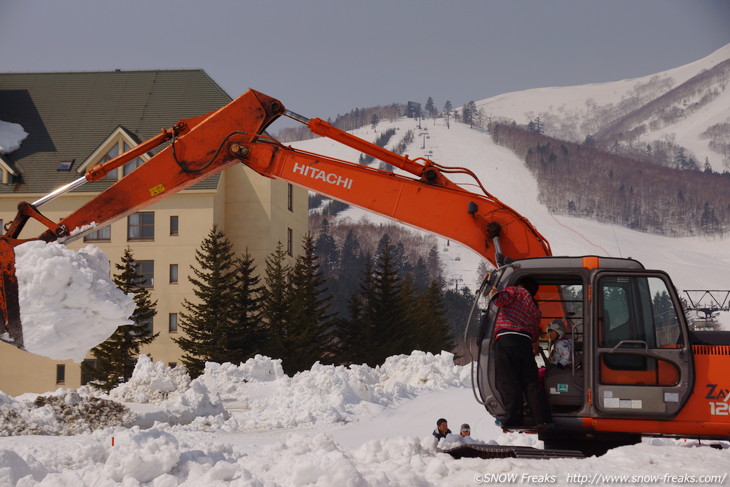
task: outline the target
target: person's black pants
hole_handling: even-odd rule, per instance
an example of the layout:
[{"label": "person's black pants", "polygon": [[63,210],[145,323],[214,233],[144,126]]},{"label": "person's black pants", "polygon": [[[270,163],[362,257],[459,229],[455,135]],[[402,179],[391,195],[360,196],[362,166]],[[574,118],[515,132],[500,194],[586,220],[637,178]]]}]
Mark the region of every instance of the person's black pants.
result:
[{"label": "person's black pants", "polygon": [[549,423],[551,419],[544,391],[539,386],[537,366],[534,356],[531,340],[527,337],[514,334],[503,334],[495,341],[496,386],[502,397],[506,411],[506,414],[502,421],[502,427],[507,428],[519,426],[523,424],[523,394],[530,409],[535,425]]}]

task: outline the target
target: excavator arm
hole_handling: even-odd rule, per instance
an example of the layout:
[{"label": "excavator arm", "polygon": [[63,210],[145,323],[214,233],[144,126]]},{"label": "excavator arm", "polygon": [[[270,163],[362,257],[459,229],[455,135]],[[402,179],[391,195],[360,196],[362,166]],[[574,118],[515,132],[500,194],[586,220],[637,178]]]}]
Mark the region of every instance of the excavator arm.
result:
[{"label": "excavator arm", "polygon": [[[347,133],[319,119],[309,120],[286,110],[279,101],[261,93],[251,90],[229,104],[204,116],[183,120],[127,153],[90,169],[83,177],[33,203],[21,203],[16,217],[0,240],[0,320],[4,321],[6,341],[22,347],[22,332],[17,301],[17,284],[14,271],[14,247],[29,240],[59,241],[67,243],[191,186],[239,162],[265,177],[284,180],[333,198],[460,242],[482,255],[495,266],[501,265],[505,256],[511,259],[551,255],[549,244],[526,219],[488,193],[468,169],[443,167],[427,159],[412,160]],[[402,175],[295,149],[280,143],[264,133],[267,126],[283,114],[308,125],[312,132],[335,140],[397,167],[406,174]],[[90,181],[97,181],[113,170],[165,141],[172,142],[143,164],[58,223],[46,219],[38,209],[43,204]],[[450,173],[464,173],[472,175],[484,192],[479,194],[464,190],[445,176]],[[36,219],[48,228],[38,238],[20,240],[20,233],[28,219]]]}]

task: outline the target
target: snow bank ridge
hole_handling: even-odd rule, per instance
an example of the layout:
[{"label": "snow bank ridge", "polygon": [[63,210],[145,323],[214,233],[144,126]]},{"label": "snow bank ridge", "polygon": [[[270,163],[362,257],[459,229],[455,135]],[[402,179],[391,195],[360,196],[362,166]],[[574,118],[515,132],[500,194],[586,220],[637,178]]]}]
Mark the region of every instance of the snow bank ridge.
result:
[{"label": "snow bank ridge", "polygon": [[373,368],[366,365],[337,366],[315,363],[311,369],[291,376],[284,375],[280,360],[258,355],[238,365],[207,363],[203,375],[192,381],[183,367],[172,368],[160,362],[154,363],[145,355],[141,355],[129,381],[110,391],[108,396],[85,385],[77,391],[61,389],[50,395],[25,394],[15,399],[0,392],[0,436],[27,434],[66,435],[119,425],[136,425],[145,429],[161,423],[172,425],[190,425],[202,429],[220,428],[229,431],[250,431],[351,422],[362,411],[385,408],[424,392],[469,385],[470,371],[469,366],[454,366],[452,353],[442,352],[438,355],[416,351],[409,355],[389,357],[382,366]]}]

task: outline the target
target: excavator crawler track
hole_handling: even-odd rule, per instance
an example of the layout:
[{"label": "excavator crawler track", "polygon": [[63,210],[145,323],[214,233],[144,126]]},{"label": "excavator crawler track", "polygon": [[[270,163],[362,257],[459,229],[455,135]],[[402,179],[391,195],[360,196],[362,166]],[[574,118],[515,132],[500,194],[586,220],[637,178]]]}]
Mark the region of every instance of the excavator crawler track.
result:
[{"label": "excavator crawler track", "polygon": [[575,450],[541,449],[530,447],[521,446],[493,445],[465,445],[459,447],[439,451],[451,455],[454,459],[467,458],[477,458],[486,459],[509,458],[539,459],[562,458],[586,458],[582,452]]}]

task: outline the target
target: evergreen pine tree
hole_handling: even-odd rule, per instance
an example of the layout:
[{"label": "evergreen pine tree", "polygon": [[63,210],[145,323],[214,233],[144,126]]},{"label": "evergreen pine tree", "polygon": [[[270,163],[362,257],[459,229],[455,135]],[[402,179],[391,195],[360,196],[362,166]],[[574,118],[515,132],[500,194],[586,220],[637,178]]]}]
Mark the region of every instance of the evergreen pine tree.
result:
[{"label": "evergreen pine tree", "polygon": [[393,254],[394,262],[401,278],[412,274],[414,269],[407,257],[406,252],[405,245],[401,240],[393,247]]},{"label": "evergreen pine tree", "polygon": [[437,110],[436,110],[434,101],[432,97],[428,97],[428,98],[424,107],[425,110],[428,116],[432,118],[436,118],[437,114]]},{"label": "evergreen pine tree", "polygon": [[448,322],[444,296],[437,280],[432,280],[426,291],[417,297],[415,311],[419,325],[416,335],[417,341],[417,349],[436,354],[442,351],[454,351],[455,344],[451,328]]},{"label": "evergreen pine tree", "polygon": [[447,129],[451,128],[450,127],[450,119],[452,115],[452,112],[453,108],[452,104],[448,99],[445,104],[443,109],[445,118],[446,120]]},{"label": "evergreen pine tree", "polygon": [[458,338],[463,336],[464,330],[467,324],[471,309],[474,302],[475,296],[467,286],[463,286],[457,290],[448,289],[444,293],[444,301],[446,309],[446,316],[448,321],[452,336]]},{"label": "evergreen pine tree", "polygon": [[236,325],[235,304],[237,277],[237,272],[235,256],[230,241],[214,226],[195,253],[195,257],[198,267],[191,266],[194,276],[189,277],[197,302],[192,302],[185,299],[182,305],[186,311],[181,313],[180,326],[185,335],[173,340],[179,345],[183,352],[182,361],[192,377],[196,377],[203,372],[206,361],[222,363],[230,356],[227,341]]},{"label": "evergreen pine tree", "polygon": [[282,243],[278,241],[276,249],[266,258],[266,266],[264,278],[264,286],[265,290],[261,305],[262,313],[261,318],[269,339],[264,354],[274,358],[284,358],[287,352],[285,345],[289,339],[288,335],[290,312],[289,287],[289,276],[292,268],[286,263],[287,255]]},{"label": "evergreen pine tree", "polygon": [[377,365],[380,358],[378,354],[379,345],[375,340],[375,322],[370,305],[374,300],[374,276],[372,259],[366,255],[358,292],[352,294],[348,302],[349,319],[338,320],[336,331],[336,342],[338,346],[338,354],[340,363],[367,364],[371,366]]},{"label": "evergreen pine tree", "polygon": [[364,318],[364,308],[363,297],[358,294],[352,294],[348,302],[348,318],[341,317],[333,320],[334,330],[333,348],[336,363],[348,365],[353,364],[365,364],[370,360],[372,349],[372,330]]},{"label": "evergreen pine tree", "polygon": [[145,278],[138,271],[131,248],[127,247],[124,252],[120,262],[114,265],[119,272],[112,277],[118,289],[127,294],[133,294],[136,306],[131,318],[132,324],[119,326],[112,336],[92,350],[97,363],[93,367],[86,363],[82,364],[82,371],[92,379],[91,385],[102,390],[109,391],[132,376],[141,346],[149,344],[160,334],[153,334],[152,325],[153,319],[156,314],[156,302],[151,300],[149,289],[141,286]]},{"label": "evergreen pine tree", "polygon": [[421,293],[425,291],[428,288],[430,280],[428,269],[428,267],[425,261],[422,257],[419,257],[416,264],[413,269],[412,273],[416,292]]},{"label": "evergreen pine tree", "polygon": [[440,255],[436,246],[433,246],[429,251],[427,262],[427,266],[429,274],[429,280],[438,280],[440,288],[443,288],[445,284],[443,277],[442,264]]},{"label": "evergreen pine tree", "polygon": [[350,312],[349,303],[350,296],[359,292],[359,278],[362,274],[366,265],[367,257],[363,255],[359,242],[353,231],[349,230],[346,236],[341,249],[337,276],[330,287],[333,298],[332,312],[345,318],[348,317]]},{"label": "evergreen pine tree", "polygon": [[469,101],[463,108],[462,118],[462,122],[471,126],[469,127],[473,127],[476,121],[477,113],[477,107],[475,101]]},{"label": "evergreen pine tree", "polygon": [[261,322],[261,306],[263,291],[263,287],[260,282],[260,278],[257,274],[253,259],[247,249],[243,257],[236,259],[237,283],[234,293],[233,313],[235,320],[233,328],[222,331],[225,335],[226,353],[225,361],[235,364],[243,362],[257,354],[261,353],[267,341],[267,337]]},{"label": "evergreen pine tree", "polygon": [[316,240],[315,254],[318,258],[321,271],[324,277],[328,279],[336,275],[339,258],[337,245],[335,240],[330,232],[329,221],[325,218],[322,222],[322,227]]},{"label": "evergreen pine tree", "polygon": [[285,343],[286,354],[283,358],[283,369],[289,374],[309,369],[315,362],[326,357],[331,360],[331,315],[328,310],[332,299],[326,294],[325,283],[316,257],[314,240],[311,234],[306,234],[302,245],[303,253],[297,258],[290,275],[289,301],[290,315],[287,324],[289,329]]},{"label": "evergreen pine tree", "polygon": [[401,278],[399,294],[400,310],[402,311],[404,318],[400,326],[394,331],[393,336],[399,346],[393,354],[409,354],[414,350],[420,349],[417,337],[423,324],[419,319],[418,311],[417,307],[419,303],[417,299],[418,293],[415,282],[411,273],[407,273]]},{"label": "evergreen pine tree", "polygon": [[380,120],[377,114],[378,113],[373,113],[372,117],[371,118],[371,127],[374,131],[375,130]]},{"label": "evergreen pine tree", "polygon": [[372,357],[372,365],[381,365],[387,357],[403,353],[409,353],[413,350],[405,350],[407,346],[408,325],[407,320],[407,307],[403,300],[403,295],[401,291],[401,279],[393,261],[393,246],[388,242],[379,250],[373,270],[371,297],[368,297],[365,311],[366,321],[373,330],[373,341],[376,348]]}]

